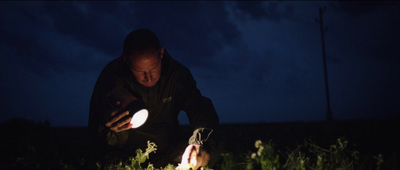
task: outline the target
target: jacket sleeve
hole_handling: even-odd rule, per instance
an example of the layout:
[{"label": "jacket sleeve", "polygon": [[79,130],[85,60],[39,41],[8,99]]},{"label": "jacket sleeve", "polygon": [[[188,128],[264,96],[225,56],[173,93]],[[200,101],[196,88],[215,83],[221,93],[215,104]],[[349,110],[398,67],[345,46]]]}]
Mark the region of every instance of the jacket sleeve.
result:
[{"label": "jacket sleeve", "polygon": [[95,140],[113,146],[117,146],[121,147],[127,142],[128,138],[129,131],[118,132],[118,133],[112,131],[104,125],[110,118],[111,112],[117,108],[115,103],[119,96],[124,95],[124,94],[129,95],[129,93],[123,90],[123,89],[116,81],[115,77],[109,76],[103,71],[96,82],[92,95],[89,108],[89,130]]},{"label": "jacket sleeve", "polygon": [[213,105],[210,99],[206,97],[202,96],[202,95],[196,86],[196,83],[192,75],[189,70],[185,69],[181,76],[182,76],[179,83],[181,87],[181,93],[183,104],[183,109],[186,113],[191,124],[194,130],[192,135],[189,139],[188,144],[198,144],[205,145],[209,140],[213,138],[213,134],[217,130],[219,123],[219,118]]}]

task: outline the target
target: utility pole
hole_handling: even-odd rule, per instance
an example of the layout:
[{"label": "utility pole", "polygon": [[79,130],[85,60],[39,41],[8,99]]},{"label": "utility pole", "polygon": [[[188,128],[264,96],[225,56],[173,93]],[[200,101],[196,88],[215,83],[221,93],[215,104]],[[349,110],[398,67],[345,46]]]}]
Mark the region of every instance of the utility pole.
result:
[{"label": "utility pole", "polygon": [[324,6],[324,9],[320,7],[319,10],[319,14],[320,18],[319,18],[321,34],[322,50],[323,59],[324,69],[325,85],[327,101],[327,120],[329,121],[333,121],[333,118],[331,110],[330,101],[329,91],[328,84],[327,64],[326,61],[325,47],[324,36],[324,30],[322,17],[323,11],[325,8]]}]

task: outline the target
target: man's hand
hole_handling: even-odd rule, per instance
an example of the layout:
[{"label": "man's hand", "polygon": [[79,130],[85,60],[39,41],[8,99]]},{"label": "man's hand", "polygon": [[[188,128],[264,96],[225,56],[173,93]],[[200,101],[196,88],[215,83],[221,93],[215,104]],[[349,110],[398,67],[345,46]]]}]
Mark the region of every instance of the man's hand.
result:
[{"label": "man's hand", "polygon": [[123,110],[127,105],[133,101],[138,100],[138,99],[123,89],[118,88],[114,88],[113,90],[109,92],[108,97],[111,102],[115,102],[116,109],[109,115],[109,120],[105,125],[111,130],[115,132],[119,132],[131,129],[132,125],[130,124],[131,118],[131,117],[126,116],[129,115],[129,111],[123,111]]},{"label": "man's hand", "polygon": [[[122,108],[120,108],[115,110],[110,114],[111,120],[106,123],[106,126],[110,128],[110,130],[114,131],[115,132],[119,132],[131,129],[132,125],[130,124],[131,118],[132,117],[126,117],[129,115],[129,111],[125,111],[121,112]],[[118,101],[116,105],[120,105],[120,101],[119,103]]]},{"label": "man's hand", "polygon": [[188,145],[183,154],[180,166],[189,168],[190,166],[195,170],[196,170],[199,168],[207,165],[209,161],[210,157],[210,156],[204,149],[202,145],[194,144],[190,145]]}]

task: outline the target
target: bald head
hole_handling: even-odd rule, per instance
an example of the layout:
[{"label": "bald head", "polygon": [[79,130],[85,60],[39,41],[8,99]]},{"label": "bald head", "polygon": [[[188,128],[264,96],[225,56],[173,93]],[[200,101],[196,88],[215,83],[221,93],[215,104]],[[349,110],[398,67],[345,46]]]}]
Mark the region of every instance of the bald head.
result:
[{"label": "bald head", "polygon": [[124,42],[124,48],[123,55],[124,59],[127,63],[136,79],[139,83],[146,87],[151,87],[155,85],[160,78],[161,74],[161,65],[162,57],[165,49],[161,46],[159,41],[157,37],[152,31],[145,29],[137,29],[139,30],[132,31],[126,38]]},{"label": "bald head", "polygon": [[140,56],[144,54],[150,54],[157,55],[161,53],[161,49],[162,47],[157,36],[150,30],[146,29],[138,29],[129,33],[125,39],[124,44],[123,51],[123,55],[128,59],[132,59],[135,57]]}]

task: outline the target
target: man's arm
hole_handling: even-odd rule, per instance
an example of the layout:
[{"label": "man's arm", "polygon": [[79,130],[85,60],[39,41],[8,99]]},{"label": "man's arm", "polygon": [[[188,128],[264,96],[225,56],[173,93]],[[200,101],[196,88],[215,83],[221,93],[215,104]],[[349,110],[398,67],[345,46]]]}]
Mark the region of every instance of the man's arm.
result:
[{"label": "man's arm", "polygon": [[194,129],[192,136],[189,138],[188,143],[189,145],[182,156],[182,160],[181,164],[191,163],[195,162],[194,169],[207,165],[211,154],[216,150],[209,144],[216,143],[214,134],[217,129],[219,125],[219,118],[212,103],[210,99],[205,97],[201,95],[200,91],[197,89],[195,81],[192,76],[189,70],[186,71],[182,73],[183,78],[181,80],[182,101],[185,101],[183,109],[186,113],[188,117],[190,122]]},{"label": "man's arm", "polygon": [[89,127],[90,131],[94,138],[94,139],[105,143],[112,146],[121,146],[127,141],[128,137],[128,133],[126,132],[117,133],[111,130],[106,124],[110,119],[112,115],[111,114],[116,107],[106,99],[106,93],[104,88],[101,83],[96,83],[92,96],[90,103],[89,114]]},{"label": "man's arm", "polygon": [[199,144],[204,145],[209,138],[211,138],[213,132],[218,128],[219,124],[219,118],[214,107],[212,102],[209,98],[202,96],[196,85],[195,81],[189,70],[182,73],[181,85],[182,97],[182,101],[184,101],[183,109],[186,113],[191,124],[194,130],[192,137],[189,140],[189,144]]},{"label": "man's arm", "polygon": [[[104,69],[97,80],[93,91],[92,96],[90,103],[89,114],[89,129],[92,134],[95,140],[104,142],[109,145],[114,146],[121,146],[127,142],[128,136],[128,131],[125,130],[130,128],[126,126],[122,128],[122,126],[131,121],[124,117],[128,113],[124,112],[120,112],[134,97],[128,92],[124,89],[122,83],[114,76],[118,73],[111,74],[107,69]],[[116,127],[119,123],[121,126]]]}]

